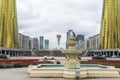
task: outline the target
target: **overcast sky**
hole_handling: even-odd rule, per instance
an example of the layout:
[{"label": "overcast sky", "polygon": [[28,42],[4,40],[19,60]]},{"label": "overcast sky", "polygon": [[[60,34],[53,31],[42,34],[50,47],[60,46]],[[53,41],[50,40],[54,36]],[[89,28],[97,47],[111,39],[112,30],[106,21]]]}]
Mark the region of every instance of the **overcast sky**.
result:
[{"label": "overcast sky", "polygon": [[71,29],[77,34],[82,34],[88,37],[96,34],[99,33],[101,20],[102,10],[103,0],[16,0],[17,2],[17,10],[18,22],[19,32],[25,35],[27,35],[31,37],[35,37],[39,38],[39,36],[44,36],[45,38],[50,40],[50,47],[55,48],[57,45],[57,41],[56,36],[57,34],[61,34],[62,35],[61,40],[61,47],[65,47],[66,36],[66,32],[70,29]]}]

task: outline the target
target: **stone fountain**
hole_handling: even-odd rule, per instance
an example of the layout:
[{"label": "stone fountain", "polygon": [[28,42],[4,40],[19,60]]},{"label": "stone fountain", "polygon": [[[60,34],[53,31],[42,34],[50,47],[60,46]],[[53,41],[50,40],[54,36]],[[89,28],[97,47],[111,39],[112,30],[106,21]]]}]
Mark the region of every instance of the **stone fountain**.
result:
[{"label": "stone fountain", "polygon": [[42,77],[46,78],[47,77],[58,78],[56,77],[61,78],[77,78],[75,77],[81,78],[85,78],[98,77],[96,78],[101,77],[101,78],[106,77],[120,77],[118,69],[114,68],[116,67],[111,66],[107,66],[96,64],[92,65],[94,64],[80,64],[80,62],[78,58],[77,57],[78,54],[82,53],[82,51],[76,50],[75,51],[75,46],[76,42],[74,37],[72,34],[66,44],[69,45],[69,49],[68,50],[64,50],[62,51],[64,55],[65,54],[66,54],[66,58],[67,57],[65,61],[65,62],[64,66],[63,64],[41,64],[34,66],[29,66],[28,68],[28,72],[30,76],[30,77],[34,78],[35,77]]},{"label": "stone fountain", "polygon": [[79,69],[80,67],[80,60],[77,58],[78,54],[82,53],[82,51],[78,50],[75,49],[75,46],[77,42],[76,42],[74,37],[72,34],[69,39],[66,43],[69,47],[69,49],[67,50],[63,50],[62,53],[65,54],[66,54],[67,60],[66,58],[64,66],[65,68],[74,69]]}]

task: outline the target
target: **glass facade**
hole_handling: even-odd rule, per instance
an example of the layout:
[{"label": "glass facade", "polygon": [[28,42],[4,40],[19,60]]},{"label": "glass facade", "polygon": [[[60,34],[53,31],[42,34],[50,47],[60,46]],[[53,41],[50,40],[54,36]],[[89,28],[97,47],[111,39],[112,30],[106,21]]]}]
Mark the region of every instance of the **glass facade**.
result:
[{"label": "glass facade", "polygon": [[49,40],[45,40],[45,49],[49,49]]},{"label": "glass facade", "polygon": [[76,41],[84,41],[84,35],[78,34],[76,37]]},{"label": "glass facade", "polygon": [[44,37],[42,36],[40,36],[40,49],[44,49]]}]

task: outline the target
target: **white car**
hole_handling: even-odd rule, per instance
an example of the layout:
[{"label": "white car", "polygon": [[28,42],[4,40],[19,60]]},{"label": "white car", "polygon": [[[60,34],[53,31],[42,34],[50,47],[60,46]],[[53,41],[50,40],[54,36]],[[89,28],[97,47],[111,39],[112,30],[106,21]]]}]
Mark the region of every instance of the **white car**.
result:
[{"label": "white car", "polygon": [[44,56],[44,59],[48,59],[53,60],[55,58],[52,56]]},{"label": "white car", "polygon": [[114,55],[113,54],[112,58],[116,58],[118,56]]}]

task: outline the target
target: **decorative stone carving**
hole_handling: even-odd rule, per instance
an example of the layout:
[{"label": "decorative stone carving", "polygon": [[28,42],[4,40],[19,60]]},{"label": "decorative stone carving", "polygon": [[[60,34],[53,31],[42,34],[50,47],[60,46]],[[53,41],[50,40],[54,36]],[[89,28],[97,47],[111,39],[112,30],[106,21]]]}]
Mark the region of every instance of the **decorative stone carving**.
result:
[{"label": "decorative stone carving", "polygon": [[67,57],[64,65],[65,68],[80,68],[80,62],[78,58],[77,59],[78,54],[82,53],[82,51],[78,50],[75,49],[75,46],[77,42],[76,42],[74,37],[72,34],[69,39],[66,43],[69,47],[67,50],[63,50],[62,53],[67,55],[65,56]]}]

